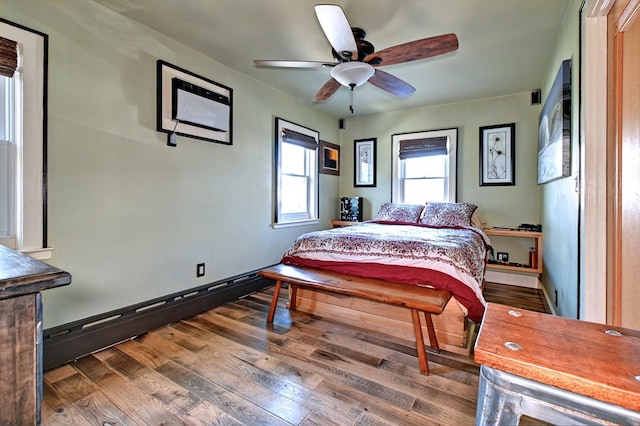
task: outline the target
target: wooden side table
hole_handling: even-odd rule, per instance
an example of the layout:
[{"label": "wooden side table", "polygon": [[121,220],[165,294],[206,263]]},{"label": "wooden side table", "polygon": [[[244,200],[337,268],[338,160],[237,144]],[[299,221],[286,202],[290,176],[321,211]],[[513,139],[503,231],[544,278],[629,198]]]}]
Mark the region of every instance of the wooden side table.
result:
[{"label": "wooden side table", "polygon": [[40,424],[41,403],[43,394],[42,385],[42,315],[41,290],[66,285],[71,282],[71,274],[0,245],[0,394],[3,398],[0,408],[0,424],[31,425]]},{"label": "wooden side table", "polygon": [[536,250],[537,262],[537,268],[531,268],[527,266],[516,266],[497,263],[487,263],[487,269],[502,270],[516,272],[535,273],[540,274],[543,270],[543,232],[510,230],[494,228],[488,228],[483,231],[490,237],[494,236],[499,237],[522,238],[533,240],[533,246]]},{"label": "wooden side table", "polygon": [[334,228],[350,226],[356,225],[363,222],[352,221],[332,220],[331,222],[332,228]]},{"label": "wooden side table", "polygon": [[476,425],[507,425],[518,424],[520,417],[525,415],[556,424],[640,424],[640,331],[633,330],[565,318],[489,303],[476,341],[474,358],[481,366]]}]

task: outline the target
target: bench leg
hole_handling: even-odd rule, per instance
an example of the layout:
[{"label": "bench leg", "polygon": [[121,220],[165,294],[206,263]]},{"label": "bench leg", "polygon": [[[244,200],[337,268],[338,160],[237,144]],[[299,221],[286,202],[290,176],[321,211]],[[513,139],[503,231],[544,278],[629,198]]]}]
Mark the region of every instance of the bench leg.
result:
[{"label": "bench leg", "polygon": [[297,306],[297,294],[298,286],[295,284],[289,283],[290,300],[289,304],[289,308],[291,311],[295,311]]},{"label": "bench leg", "polygon": [[429,373],[427,356],[424,343],[424,339],[423,335],[420,321],[419,312],[417,309],[411,309],[415,333],[416,341],[416,346],[419,364],[420,372],[423,374],[428,375]]},{"label": "bench leg", "polygon": [[282,281],[277,279],[276,284],[276,285],[273,296],[268,315],[267,319],[267,323],[273,323],[279,295],[281,289]]},{"label": "bench leg", "polygon": [[436,335],[435,330],[433,323],[431,314],[423,311],[427,327],[430,343],[431,348],[439,354],[440,350]]}]

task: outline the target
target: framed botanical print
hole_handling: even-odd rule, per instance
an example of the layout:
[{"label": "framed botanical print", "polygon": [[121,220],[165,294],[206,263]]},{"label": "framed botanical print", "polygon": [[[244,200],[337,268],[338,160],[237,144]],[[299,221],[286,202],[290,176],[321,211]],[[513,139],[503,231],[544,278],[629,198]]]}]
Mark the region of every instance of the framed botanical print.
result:
[{"label": "framed botanical print", "polygon": [[354,187],[376,187],[376,138],[372,138],[368,139],[354,140]]},{"label": "framed botanical print", "polygon": [[515,123],[510,123],[490,126],[480,127],[480,186],[511,186],[515,185]]}]

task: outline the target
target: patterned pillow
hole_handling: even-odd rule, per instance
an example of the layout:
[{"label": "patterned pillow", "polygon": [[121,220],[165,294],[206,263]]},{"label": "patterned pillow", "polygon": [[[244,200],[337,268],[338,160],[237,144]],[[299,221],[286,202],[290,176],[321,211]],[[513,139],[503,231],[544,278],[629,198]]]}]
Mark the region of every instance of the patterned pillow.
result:
[{"label": "patterned pillow", "polygon": [[471,216],[477,208],[477,205],[466,203],[450,203],[430,202],[425,206],[425,211],[420,223],[432,226],[471,226]]},{"label": "patterned pillow", "polygon": [[373,220],[376,221],[382,221],[401,222],[418,223],[419,217],[425,205],[392,203],[384,203],[381,207],[377,215]]}]

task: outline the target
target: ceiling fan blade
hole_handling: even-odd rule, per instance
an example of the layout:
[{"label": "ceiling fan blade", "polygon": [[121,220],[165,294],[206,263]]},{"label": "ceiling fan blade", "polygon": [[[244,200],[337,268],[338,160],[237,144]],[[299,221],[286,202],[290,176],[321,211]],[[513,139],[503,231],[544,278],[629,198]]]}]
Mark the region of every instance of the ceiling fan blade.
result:
[{"label": "ceiling fan blade", "polygon": [[[321,4],[314,7],[319,22],[326,36],[334,50],[344,59],[349,60],[352,58],[358,59],[358,50],[354,36],[350,25],[341,7],[337,5],[323,5]],[[343,52],[350,52],[346,54]]]},{"label": "ceiling fan blade", "polygon": [[341,86],[339,82],[332,78],[324,84],[316,94],[314,98],[314,102],[318,102],[325,101],[335,93]]},{"label": "ceiling fan blade", "polygon": [[[431,57],[454,51],[458,49],[458,40],[456,34],[447,34],[413,41],[387,48],[369,55],[363,61],[368,62],[374,60],[371,64],[374,66],[383,66],[407,62]],[[376,58],[380,59],[379,63]]]},{"label": "ceiling fan blade", "polygon": [[254,60],[254,64],[260,66],[278,67],[301,68],[312,68],[331,67],[337,65],[337,63],[330,62],[312,61],[305,61],[283,60]]},{"label": "ceiling fan blade", "polygon": [[367,81],[370,83],[381,89],[401,98],[406,98],[416,91],[414,87],[402,80],[390,74],[377,69],[376,68],[375,74]]}]

